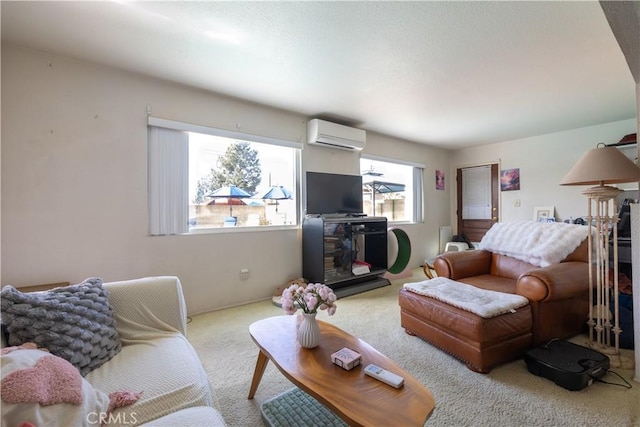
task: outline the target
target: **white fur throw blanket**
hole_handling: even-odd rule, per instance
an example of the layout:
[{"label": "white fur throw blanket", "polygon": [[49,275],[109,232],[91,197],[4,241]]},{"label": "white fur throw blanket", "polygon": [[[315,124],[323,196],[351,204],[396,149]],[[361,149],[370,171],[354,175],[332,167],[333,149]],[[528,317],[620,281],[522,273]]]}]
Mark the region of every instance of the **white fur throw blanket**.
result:
[{"label": "white fur throw blanket", "polygon": [[591,227],[564,223],[524,221],[496,223],[491,227],[479,243],[478,248],[509,256],[542,267],[559,263],[576,249],[587,236]]},{"label": "white fur throw blanket", "polygon": [[517,308],[525,306],[529,303],[526,297],[518,295],[486,290],[470,285],[454,281],[450,279],[442,277],[437,278],[415,283],[406,283],[403,287],[408,290],[415,293],[433,298],[456,307],[473,313],[485,318],[489,318],[513,311]]}]

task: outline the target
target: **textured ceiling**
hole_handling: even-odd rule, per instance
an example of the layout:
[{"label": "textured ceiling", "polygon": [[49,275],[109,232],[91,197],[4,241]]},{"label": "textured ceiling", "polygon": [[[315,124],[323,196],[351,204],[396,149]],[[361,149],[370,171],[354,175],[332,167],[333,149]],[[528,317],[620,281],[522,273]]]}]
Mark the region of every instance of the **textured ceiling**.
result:
[{"label": "textured ceiling", "polygon": [[113,1],[109,2],[2,2],[2,41],[73,56],[316,117],[322,117],[412,141],[437,146],[455,148],[498,142],[636,117],[635,82],[598,2],[305,2],[135,2]]}]

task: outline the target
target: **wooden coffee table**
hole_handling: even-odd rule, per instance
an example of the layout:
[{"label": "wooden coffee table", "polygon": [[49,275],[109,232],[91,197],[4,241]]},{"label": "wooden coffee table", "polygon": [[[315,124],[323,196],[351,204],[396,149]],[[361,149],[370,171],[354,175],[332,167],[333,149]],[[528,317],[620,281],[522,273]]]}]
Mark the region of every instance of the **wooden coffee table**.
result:
[{"label": "wooden coffee table", "polygon": [[[321,332],[321,341],[319,346],[313,349],[301,348],[296,339],[297,315],[272,317],[255,322],[249,328],[251,337],[260,349],[248,398],[253,399],[269,360],[294,384],[326,406],[350,425],[359,426],[384,425],[423,426],[435,407],[435,401],[430,391],[395,363],[362,340],[347,333],[329,323],[318,321]],[[364,367],[372,363],[404,378],[404,385],[400,389],[396,389],[364,374]],[[347,371],[332,363],[329,355],[345,346],[362,354],[361,365]]]}]

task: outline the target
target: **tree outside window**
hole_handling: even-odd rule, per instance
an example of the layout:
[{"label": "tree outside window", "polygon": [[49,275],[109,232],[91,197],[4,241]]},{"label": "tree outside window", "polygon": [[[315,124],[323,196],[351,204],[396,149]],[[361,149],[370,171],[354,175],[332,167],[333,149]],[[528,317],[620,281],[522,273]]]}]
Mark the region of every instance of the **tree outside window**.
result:
[{"label": "tree outside window", "polygon": [[[295,149],[286,147],[190,132],[189,137],[189,221],[191,229],[225,227],[232,213],[234,227],[282,225],[296,224],[297,220],[295,196]],[[289,190],[290,199],[269,199],[259,197],[272,186],[281,186]],[[233,187],[250,196],[228,197],[209,197],[218,190],[226,187]]]},{"label": "tree outside window", "polygon": [[262,179],[262,172],[257,150],[251,148],[250,143],[246,142],[235,142],[229,146],[223,156],[218,157],[216,167],[211,169],[209,174],[199,179],[197,183],[196,194],[194,203],[201,204],[206,201],[207,195],[212,193],[217,189],[227,186],[235,186],[251,194],[255,194],[256,190]]}]

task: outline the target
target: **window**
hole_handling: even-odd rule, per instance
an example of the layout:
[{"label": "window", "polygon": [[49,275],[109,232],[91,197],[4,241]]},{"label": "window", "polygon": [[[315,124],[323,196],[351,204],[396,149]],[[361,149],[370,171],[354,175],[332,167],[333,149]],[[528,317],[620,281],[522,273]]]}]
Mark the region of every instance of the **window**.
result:
[{"label": "window", "polygon": [[149,138],[150,226],[152,235],[176,234],[206,229],[294,225],[298,224],[299,208],[296,200],[300,157],[300,143],[290,142],[170,121],[149,117]]},{"label": "window", "polygon": [[363,156],[360,161],[361,173],[363,180],[363,191],[364,213],[373,216],[384,216],[391,222],[417,222],[422,221],[422,211],[423,165],[368,156]]},{"label": "window", "polygon": [[297,224],[297,206],[295,198],[295,150],[291,148],[251,142],[244,140],[200,134],[191,132],[189,136],[189,220],[191,229],[218,227],[223,226],[227,217],[233,217],[234,226],[253,226]]}]

